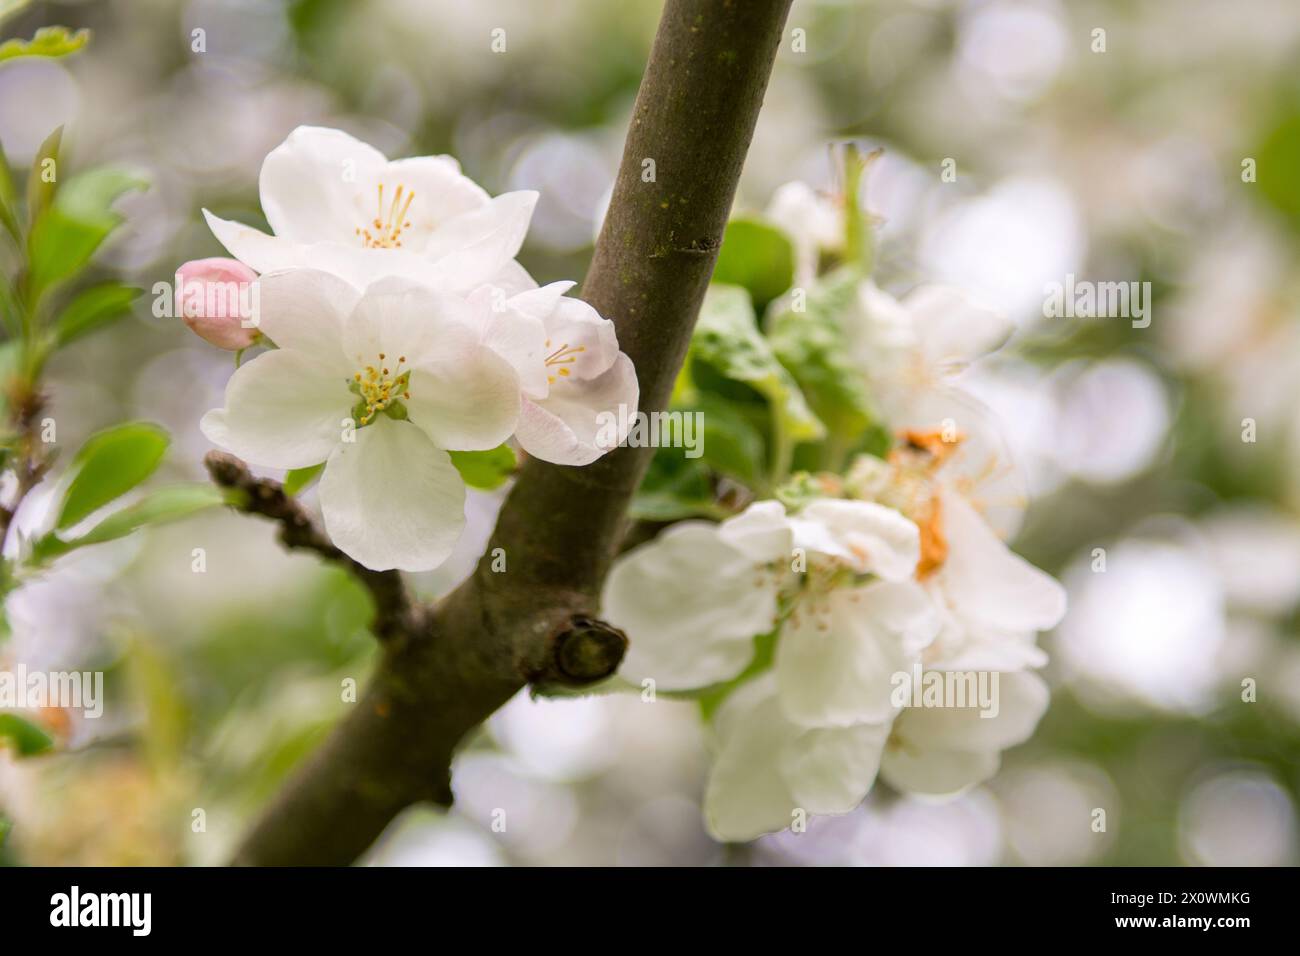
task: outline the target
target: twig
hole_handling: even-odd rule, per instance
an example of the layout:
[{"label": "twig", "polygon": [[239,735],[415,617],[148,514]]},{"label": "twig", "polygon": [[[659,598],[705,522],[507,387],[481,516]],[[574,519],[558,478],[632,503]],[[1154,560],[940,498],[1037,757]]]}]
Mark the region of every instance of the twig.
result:
[{"label": "twig", "polygon": [[416,617],[399,573],[395,571],[374,571],[361,565],[336,548],[298,501],[286,493],[279,482],[253,476],[244,462],[230,454],[214,451],[206,455],[204,462],[214,483],[221,487],[241,492],[236,507],[243,512],[262,516],[278,523],[280,540],[286,547],[312,551],[329,561],[343,565],[370,591],[377,609],[373,629],[377,637],[384,640],[413,632],[417,626]]}]

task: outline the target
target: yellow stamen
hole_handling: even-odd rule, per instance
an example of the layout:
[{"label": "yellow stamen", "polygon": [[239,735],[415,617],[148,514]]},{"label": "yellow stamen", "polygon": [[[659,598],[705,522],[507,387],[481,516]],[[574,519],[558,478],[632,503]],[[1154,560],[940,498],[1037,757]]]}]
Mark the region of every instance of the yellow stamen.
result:
[{"label": "yellow stamen", "polygon": [[403,185],[398,184],[386,212],[384,201],[384,183],[378,183],[376,215],[369,225],[355,228],[355,235],[360,238],[364,247],[388,249],[402,246],[401,238],[403,231],[411,226],[407,216],[415,195],[413,191],[407,191]]}]

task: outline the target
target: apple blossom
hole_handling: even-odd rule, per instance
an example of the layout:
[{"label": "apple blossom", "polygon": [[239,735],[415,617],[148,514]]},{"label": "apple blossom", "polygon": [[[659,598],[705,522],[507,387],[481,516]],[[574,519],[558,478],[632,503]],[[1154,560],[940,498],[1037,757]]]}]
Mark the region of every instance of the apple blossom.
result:
[{"label": "apple blossom", "polygon": [[990,717],[973,707],[910,707],[903,710],[893,726],[881,754],[880,774],[890,785],[905,792],[940,795],[957,793],[992,777],[999,770],[1000,752],[1028,740],[1049,705],[1049,690],[1045,682],[1031,671],[1021,670],[999,674],[998,712]]},{"label": "apple blossom", "polygon": [[[632,681],[651,679],[666,692],[704,688],[742,677],[742,684],[726,693],[715,717],[716,756],[706,789],[705,814],[710,833],[721,840],[745,840],[792,825],[797,809],[811,814],[846,813],[859,804],[880,776],[906,792],[952,793],[985,780],[997,770],[1001,750],[1027,739],[1047,705],[1046,684],[1026,670],[1046,660],[1035,644],[1037,631],[1055,626],[1064,612],[1064,591],[1057,582],[1010,551],[944,472],[961,445],[962,435],[909,431],[887,461],[861,456],[845,481],[824,486],[855,498],[815,497],[791,516],[778,501],[759,502],[719,525],[684,521],[620,560],[609,576],[604,595],[605,614],[628,632],[631,644],[621,675]],[[1001,678],[997,711],[900,705],[891,693],[896,675],[925,669],[991,672]],[[751,676],[756,635],[774,635],[771,669]],[[791,555],[806,555],[804,568],[788,563]]]},{"label": "apple blossom", "polygon": [[187,326],[204,340],[217,347],[231,351],[239,351],[252,345],[258,336],[255,302],[257,273],[235,259],[214,257],[186,262],[177,269],[175,277],[176,310]]},{"label": "apple blossom", "polygon": [[790,827],[797,811],[818,815],[847,813],[857,807],[872,789],[877,776],[901,792],[940,795],[956,794],[995,775],[1002,751],[1028,739],[1047,708],[1049,694],[1045,683],[1030,671],[998,674],[999,709],[990,717],[974,707],[907,707],[893,721],[811,728],[791,720],[781,706],[775,677],[769,673],[743,684],[722,703],[714,719],[715,757],[705,792],[704,810],[707,829],[720,841],[743,841]]},{"label": "apple blossom", "polygon": [[869,278],[858,283],[854,305],[843,322],[850,354],[872,383],[873,395],[891,422],[899,428],[913,424],[906,420],[916,403],[936,391],[958,392],[959,400],[970,398],[958,390],[957,376],[973,362],[1001,348],[1015,328],[1006,315],[983,304],[960,289],[931,283],[918,286],[900,301],[877,287]]},{"label": "apple blossom", "polygon": [[936,632],[938,622],[923,591],[909,580],[920,556],[917,527],[896,511],[874,503],[827,499],[812,502],[792,518],[778,501],[759,502],[719,525],[688,521],[670,527],[655,540],[629,553],[610,572],[602,600],[606,616],[629,634],[630,646],[621,674],[629,680],[651,679],[664,691],[700,688],[737,677],[754,656],[754,637],[778,630],[774,667],[782,707],[790,718],[808,726],[843,726],[886,719],[894,713],[889,684],[891,673],[909,669]]},{"label": "apple blossom", "polygon": [[337,129],[299,126],[264,160],[259,179],[261,204],[273,235],[204,212],[210,228],[229,253],[259,273],[296,268],[314,268],[333,273],[360,287],[384,275],[399,275],[463,294],[487,283],[515,292],[536,284],[513,260],[523,241],[538,196],[534,191],[516,191],[493,198],[460,171],[459,164],[450,156],[429,156],[390,161],[374,148]]},{"label": "apple blossom", "polygon": [[[498,290],[485,286],[469,296],[470,303],[481,309],[483,341],[512,363],[520,378],[522,393],[521,415],[515,438],[529,455],[558,464],[587,465],[615,447],[626,437],[626,425],[637,409],[639,394],[637,377],[630,359],[619,350],[614,324],[583,301],[563,296],[573,282],[557,282],[498,301]],[[613,433],[602,427],[607,418],[622,423]]]},{"label": "apple blossom", "polygon": [[259,356],[236,371],[227,385],[224,407],[208,412],[200,426],[213,443],[259,466],[291,469],[326,463],[318,491],[326,530],[339,548],[364,566],[374,569],[429,570],[450,554],[464,524],[465,486],[445,450],[481,450],[496,447],[513,433],[519,416],[520,384],[509,363],[481,343],[473,312],[463,300],[396,276],[378,280],[361,290],[328,273],[302,269],[262,276],[262,330],[279,348]]},{"label": "apple blossom", "polygon": [[1012,670],[1044,664],[1045,656],[1034,644],[1036,633],[1056,626],[1065,613],[1065,592],[1058,582],[1011,551],[980,513],[981,486],[956,467],[967,436],[938,429],[903,431],[904,440],[890,454],[887,462],[865,457],[856,463],[846,484],[849,494],[893,506],[917,523],[920,533],[920,556],[915,575],[932,598],[942,623],[935,641],[925,652],[927,667],[955,669]]}]

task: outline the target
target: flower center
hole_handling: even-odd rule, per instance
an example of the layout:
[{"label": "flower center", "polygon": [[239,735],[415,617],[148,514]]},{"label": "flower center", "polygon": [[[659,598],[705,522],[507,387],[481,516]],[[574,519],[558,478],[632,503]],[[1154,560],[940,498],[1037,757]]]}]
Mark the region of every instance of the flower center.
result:
[{"label": "flower center", "polygon": [[350,385],[352,391],[359,396],[358,409],[358,425],[363,426],[369,424],[377,414],[390,408],[399,398],[410,399],[409,386],[410,370],[401,370],[407,359],[401,355],[395,364],[390,367],[386,365],[386,354],[378,353],[378,364],[368,364],[355,374]]},{"label": "flower center", "polygon": [[[557,377],[570,377],[571,369],[565,367],[576,362],[578,354],[585,352],[585,346],[570,347],[566,342],[546,356],[544,364],[547,370],[548,384],[555,384]],[[552,348],[552,341],[547,339],[544,346],[548,349]],[[550,373],[553,368],[556,374]]]},{"label": "flower center", "polygon": [[400,183],[392,194],[387,209],[385,209],[384,183],[378,183],[376,214],[368,224],[355,228],[355,234],[361,239],[363,247],[386,249],[402,247],[401,237],[403,230],[409,228],[411,224],[406,217],[414,197],[414,191],[407,191]]},{"label": "flower center", "polygon": [[941,505],[941,500],[937,494],[931,497],[927,511],[924,516],[918,515],[914,516],[920,533],[920,556],[916,569],[917,580],[924,581],[944,564],[948,556],[948,543],[943,528]]},{"label": "flower center", "polygon": [[964,434],[937,429],[922,430],[907,429],[898,435],[902,442],[889,453],[889,462],[894,472],[891,487],[881,497],[915,522],[920,532],[920,556],[915,572],[918,580],[924,581],[942,567],[948,556],[948,544],[944,529],[940,499],[936,490],[935,475],[952,456],[965,439]]}]

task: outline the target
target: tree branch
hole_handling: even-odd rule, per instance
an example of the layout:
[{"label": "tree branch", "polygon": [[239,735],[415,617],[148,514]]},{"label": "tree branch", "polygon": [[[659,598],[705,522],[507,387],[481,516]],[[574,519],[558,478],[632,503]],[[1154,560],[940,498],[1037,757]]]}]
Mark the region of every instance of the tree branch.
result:
[{"label": "tree branch", "polygon": [[296,499],[285,493],[280,482],[254,477],[244,462],[230,454],[212,450],[205,457],[204,462],[214,483],[223,488],[242,492],[237,510],[267,518],[280,524],[279,539],[288,548],[312,551],[329,561],[343,565],[369,590],[376,606],[376,616],[371,628],[377,637],[384,640],[415,631],[420,625],[416,611],[412,606],[399,572],[371,570],[356,562],[337,548]]},{"label": "tree branch", "polygon": [[[237,851],[235,863],[262,865],[348,863],[362,853],[397,813],[418,800],[451,801],[450,764],[457,743],[526,684],[580,686],[614,673],[627,641],[620,632],[594,618],[600,587],[624,531],[626,510],[652,449],[621,448],[583,469],[528,461],[503,508],[487,554],[503,548],[507,571],[497,574],[486,557],[469,580],[423,617],[423,628],[387,644],[366,696],[281,791]],[[637,368],[643,411],[665,409],[708,284],[791,0],[667,0],[636,103],[615,188],[582,297],[616,324],[620,344]]]}]

